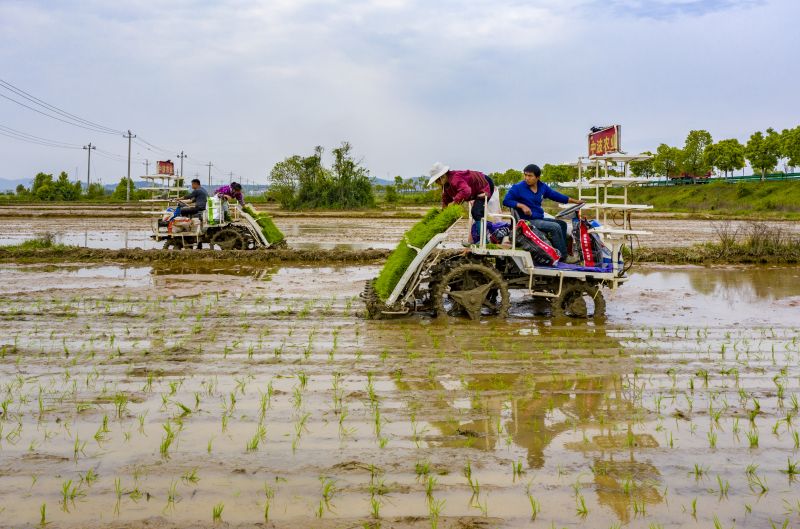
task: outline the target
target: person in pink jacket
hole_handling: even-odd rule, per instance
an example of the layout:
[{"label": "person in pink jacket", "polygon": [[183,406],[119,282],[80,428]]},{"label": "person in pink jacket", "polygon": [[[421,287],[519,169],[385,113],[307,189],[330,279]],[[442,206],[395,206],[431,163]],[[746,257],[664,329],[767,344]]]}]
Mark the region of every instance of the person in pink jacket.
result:
[{"label": "person in pink jacket", "polygon": [[495,188],[492,179],[481,172],[469,170],[453,170],[437,161],[429,171],[430,177],[428,183],[429,187],[435,183],[442,187],[442,206],[445,207],[451,203],[460,204],[465,202],[474,201],[471,211],[471,216],[475,222],[479,222],[485,215],[485,203],[484,198],[490,198]]}]

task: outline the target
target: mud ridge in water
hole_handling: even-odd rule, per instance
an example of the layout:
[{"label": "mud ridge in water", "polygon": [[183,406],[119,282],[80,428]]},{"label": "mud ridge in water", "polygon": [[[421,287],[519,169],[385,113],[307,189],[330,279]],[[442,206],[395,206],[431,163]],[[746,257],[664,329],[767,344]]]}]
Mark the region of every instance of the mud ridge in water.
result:
[{"label": "mud ridge in water", "polygon": [[[103,249],[68,246],[45,249],[23,249],[0,246],[0,262],[30,263],[68,260],[75,262],[104,262],[108,261],[138,263],[147,263],[163,261],[202,262],[216,262],[229,261],[239,263],[325,263],[369,263],[381,261],[387,258],[392,250],[367,248],[362,250],[334,249],[271,249],[244,251],[189,250],[180,252],[156,249]],[[642,247],[636,249],[634,262],[638,264],[685,264],[706,265],[795,264],[800,262],[794,253],[773,253],[762,255],[743,253],[724,255],[715,244],[699,244],[690,247],[670,248],[658,248]]]},{"label": "mud ridge in water", "polygon": [[345,262],[358,263],[367,263],[387,258],[390,251],[386,249],[369,249],[356,251],[336,249],[327,250],[317,249],[304,250],[298,249],[274,249],[243,251],[232,250],[223,252],[208,250],[179,251],[151,249],[147,250],[137,249],[128,249],[114,250],[73,247],[27,250],[0,248],[0,261],[31,262],[62,261],[66,260],[84,262],[103,261],[146,263],[163,261],[200,262],[214,262],[227,261],[239,263],[274,263],[278,262],[297,263]]}]

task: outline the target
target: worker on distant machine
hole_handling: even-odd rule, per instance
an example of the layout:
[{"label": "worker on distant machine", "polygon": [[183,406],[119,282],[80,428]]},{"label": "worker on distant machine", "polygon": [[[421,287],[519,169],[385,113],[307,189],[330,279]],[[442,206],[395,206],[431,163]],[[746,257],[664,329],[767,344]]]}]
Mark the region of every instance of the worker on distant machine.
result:
[{"label": "worker on distant machine", "polygon": [[442,206],[445,207],[452,203],[459,204],[473,200],[471,211],[472,218],[476,223],[483,219],[485,212],[485,203],[484,198],[490,198],[496,187],[491,178],[480,172],[468,170],[453,170],[437,161],[429,171],[430,177],[427,186],[431,186],[435,183],[442,187]]},{"label": "worker on distant machine", "polygon": [[[190,217],[195,214],[203,212],[207,208],[208,193],[201,185],[199,179],[195,178],[191,182],[192,191],[180,199],[179,204],[180,208],[175,212],[175,216],[179,216]],[[182,201],[189,201],[189,203],[185,203]]]},{"label": "worker on distant machine", "polygon": [[546,184],[540,180],[541,170],[536,164],[528,164],[523,171],[523,180],[511,186],[504,198],[503,205],[518,212],[520,219],[531,221],[534,226],[545,233],[562,256],[567,256],[562,262],[572,264],[579,261],[578,257],[567,254],[567,223],[561,220],[544,218],[544,211],[542,207],[542,200],[547,198],[563,204],[567,203],[580,204],[584,201],[571,198],[553,190]]},{"label": "worker on distant machine", "polygon": [[215,195],[220,197],[227,202],[235,199],[243,207],[245,203],[242,191],[242,186],[236,182],[232,182],[228,185],[222,186],[215,191]]}]

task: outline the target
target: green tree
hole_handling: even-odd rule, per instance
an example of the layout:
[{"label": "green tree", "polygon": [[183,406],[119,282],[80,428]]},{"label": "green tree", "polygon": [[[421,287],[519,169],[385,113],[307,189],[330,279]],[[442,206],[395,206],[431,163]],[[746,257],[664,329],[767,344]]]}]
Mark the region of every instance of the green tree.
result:
[{"label": "green tree", "polygon": [[[126,200],[129,179],[126,177],[122,177],[120,181],[110,197],[114,200]],[[139,200],[147,197],[147,192],[145,191],[138,190],[135,186],[132,179],[130,179],[130,196],[131,200]]]},{"label": "green tree", "polygon": [[708,145],[705,149],[704,156],[707,164],[724,172],[727,178],[728,173],[738,169],[742,169],[745,165],[744,150],[744,146],[736,139],[725,139],[713,144]]},{"label": "green tree", "polygon": [[745,157],[753,168],[761,173],[761,180],[764,180],[767,172],[773,170],[777,164],[781,153],[781,146],[780,135],[775,132],[773,128],[768,128],[765,135],[759,131],[752,134],[745,148]]},{"label": "green tree", "polygon": [[333,181],[333,185],[329,192],[328,203],[325,207],[332,207],[344,209],[355,207],[369,207],[374,206],[374,195],[368,171],[359,161],[354,160],[351,153],[352,147],[348,142],[344,142],[332,151],[334,158],[331,174]]},{"label": "green tree", "polygon": [[790,129],[784,129],[781,134],[782,153],[782,157],[787,158],[788,165],[793,168],[800,165],[800,126]]},{"label": "green tree", "polygon": [[29,194],[29,190],[22,184],[18,184],[15,190],[16,194],[20,196]]},{"label": "green tree", "polygon": [[509,169],[502,173],[498,172],[494,172],[488,175],[494,181],[495,185],[512,185],[522,180],[523,179],[523,175],[521,171],[513,169]]},{"label": "green tree", "polygon": [[58,178],[53,185],[53,200],[70,201],[78,200],[81,194],[81,185],[80,181],[70,182],[66,172],[61,172]]},{"label": "green tree", "polygon": [[687,136],[682,153],[681,166],[682,172],[690,176],[701,176],[706,174],[711,170],[711,166],[707,161],[704,155],[706,147],[713,144],[712,136],[708,131],[702,130],[691,130]]},{"label": "green tree", "polygon": [[661,144],[658,148],[655,156],[653,160],[653,169],[657,175],[668,177],[677,176],[682,163],[682,159],[683,151],[676,147],[671,147],[665,144]]},{"label": "green tree", "polygon": [[577,180],[578,175],[578,167],[567,164],[551,165],[553,164],[545,164],[542,170],[542,178],[549,182],[564,182]]},{"label": "green tree", "polygon": [[305,157],[294,155],[276,164],[270,172],[271,185],[270,196],[275,198],[282,206],[291,209],[336,208],[366,207],[374,205],[374,195],[368,170],[352,158],[350,144],[344,141],[340,147],[333,149],[334,162],[331,169],[325,168],[322,163],[323,148],[318,146],[311,156]]},{"label": "green tree", "polygon": [[646,151],[640,154],[650,156],[652,157],[648,159],[639,161],[633,161],[629,163],[630,171],[636,177],[649,178],[657,175],[654,168],[654,158],[652,158],[653,154],[648,151]]},{"label": "green tree", "polygon": [[87,190],[86,197],[90,199],[97,199],[105,197],[105,189],[103,185],[99,183],[91,183]]},{"label": "green tree", "polygon": [[398,200],[398,195],[395,186],[391,185],[387,185],[385,188],[385,201],[390,204],[395,204]]},{"label": "green tree", "polygon": [[53,181],[53,175],[39,172],[35,177],[31,187],[31,194],[39,200],[51,200]]}]

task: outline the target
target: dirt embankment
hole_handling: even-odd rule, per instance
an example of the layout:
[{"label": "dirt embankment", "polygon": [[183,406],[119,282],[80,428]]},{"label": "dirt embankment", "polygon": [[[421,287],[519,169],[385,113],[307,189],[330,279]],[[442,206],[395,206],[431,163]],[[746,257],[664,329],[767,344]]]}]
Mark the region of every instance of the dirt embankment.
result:
[{"label": "dirt embankment", "polygon": [[355,251],[338,249],[326,250],[275,249],[243,251],[229,251],[223,252],[208,250],[199,250],[179,252],[170,250],[161,250],[123,249],[117,250],[74,247],[56,247],[45,249],[0,248],[0,261],[31,262],[62,261],[95,262],[93,261],[143,263],[174,261],[199,263],[204,262],[222,262],[255,264],[263,263],[370,263],[385,259],[391,251],[383,249],[371,249]]}]

